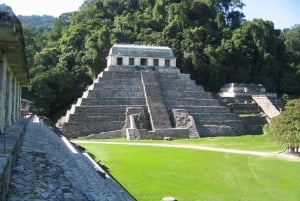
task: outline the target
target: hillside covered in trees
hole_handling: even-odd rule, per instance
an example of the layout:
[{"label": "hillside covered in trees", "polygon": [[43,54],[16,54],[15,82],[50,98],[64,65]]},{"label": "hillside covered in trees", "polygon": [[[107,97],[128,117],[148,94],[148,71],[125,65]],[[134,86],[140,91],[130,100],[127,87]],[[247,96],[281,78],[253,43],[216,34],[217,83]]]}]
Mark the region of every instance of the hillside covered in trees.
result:
[{"label": "hillside covered in trees", "polygon": [[77,97],[81,96],[83,90],[106,66],[106,57],[111,46],[115,43],[128,43],[169,46],[174,50],[177,58],[177,66],[183,72],[192,74],[190,77],[210,91],[218,91],[223,84],[231,82],[260,83],[264,85],[268,91],[293,95],[300,95],[300,25],[284,30],[275,30],[272,22],[259,19],[251,21],[245,21],[242,9],[244,5],[241,0],[192,0],[188,1],[174,0],[86,0],[77,12],[65,13],[58,17],[53,26],[49,31],[38,33],[29,26],[24,28],[31,82],[29,89],[24,94],[25,98],[33,100],[36,104],[41,114],[53,117],[72,103]]},{"label": "hillside covered in trees", "polygon": [[19,15],[18,18],[21,22],[23,27],[30,29],[30,30],[36,34],[43,34],[43,33],[51,31],[52,28],[56,20],[56,18],[52,16],[45,15],[41,16],[36,15],[26,16]]}]

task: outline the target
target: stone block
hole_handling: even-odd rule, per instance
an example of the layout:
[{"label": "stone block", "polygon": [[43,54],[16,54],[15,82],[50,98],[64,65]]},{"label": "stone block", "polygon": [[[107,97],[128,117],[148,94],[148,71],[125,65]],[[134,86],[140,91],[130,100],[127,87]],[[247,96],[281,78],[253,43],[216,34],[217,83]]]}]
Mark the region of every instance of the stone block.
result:
[{"label": "stone block", "polygon": [[188,129],[189,133],[189,138],[198,138],[200,137],[198,131],[197,132],[197,127],[195,122],[193,116],[190,115],[187,111],[188,110],[180,109],[174,109],[172,110],[173,116],[173,120],[176,128],[184,128]]}]

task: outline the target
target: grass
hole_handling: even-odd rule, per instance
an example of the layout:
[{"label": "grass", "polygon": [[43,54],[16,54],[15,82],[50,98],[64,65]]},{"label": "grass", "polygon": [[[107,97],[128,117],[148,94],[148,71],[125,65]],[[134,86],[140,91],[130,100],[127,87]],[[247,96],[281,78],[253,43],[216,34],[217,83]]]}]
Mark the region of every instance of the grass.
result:
[{"label": "grass", "polygon": [[102,160],[109,168],[110,173],[139,201],[149,201],[160,200],[165,196],[171,196],[176,197],[179,201],[184,200],[192,201],[194,200],[209,201],[213,200],[228,201],[255,201],[259,200],[286,201],[294,201],[299,200],[300,196],[300,177],[299,173],[300,163],[296,162],[291,162],[277,159],[234,154],[189,150],[172,148],[152,147],[128,146],[89,144],[82,144],[87,150],[95,156],[95,160]]},{"label": "grass", "polygon": [[[264,135],[242,135],[244,136],[228,137],[219,137],[209,138],[189,139],[175,140],[171,141],[157,140],[147,140],[129,141],[125,138],[119,139],[105,139],[107,140],[99,139],[91,139],[85,141],[94,142],[116,142],[137,143],[135,142],[144,143],[156,143],[169,144],[190,145],[203,146],[214,147],[225,148],[236,149],[256,151],[280,151],[285,148],[274,143],[269,142]],[[75,142],[79,142],[82,140],[72,140]]]},{"label": "grass", "polygon": [[238,117],[242,118],[249,117],[254,117],[259,115],[251,113],[249,114],[238,114]]},{"label": "grass", "polygon": [[[223,201],[261,201],[265,200],[280,201],[297,201],[300,197],[300,175],[299,173],[300,163],[281,160],[280,159],[243,155],[192,150],[161,147],[131,146],[127,145],[89,144],[82,143],[81,146],[85,147],[87,152],[94,156],[96,161],[100,160],[108,166],[111,174],[139,201],[149,201],[160,200],[166,196],[171,196],[175,197],[180,201],[195,201],[199,200],[204,201],[218,200]],[[267,151],[281,150],[281,147],[268,142],[263,135],[258,136],[223,137],[211,138],[207,138],[192,140],[158,141],[145,140],[132,142],[177,144],[210,146],[248,150]],[[103,140],[105,141],[130,142],[125,139],[118,139],[116,140]],[[91,142],[100,140],[88,140]]]}]

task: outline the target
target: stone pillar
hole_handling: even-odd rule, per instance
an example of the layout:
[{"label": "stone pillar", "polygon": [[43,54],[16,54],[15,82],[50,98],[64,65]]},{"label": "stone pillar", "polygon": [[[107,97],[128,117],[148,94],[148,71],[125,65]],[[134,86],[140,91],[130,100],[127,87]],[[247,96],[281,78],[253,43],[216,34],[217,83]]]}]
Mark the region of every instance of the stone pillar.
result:
[{"label": "stone pillar", "polygon": [[20,120],[21,118],[21,88],[18,84],[17,86],[17,98],[16,113],[16,120]]},{"label": "stone pillar", "polygon": [[16,120],[16,100],[17,96],[16,91],[17,93],[16,88],[17,84],[15,83],[17,83],[15,79],[13,77],[12,82],[12,92],[11,90],[12,96],[12,105],[11,120],[13,124]]},{"label": "stone pillar", "polygon": [[5,64],[1,61],[1,57],[0,60],[0,112],[0,128],[1,134],[4,130],[4,129],[6,121],[5,115],[6,113],[5,103],[6,99],[6,84],[7,72],[7,68]]},{"label": "stone pillar", "polygon": [[5,115],[6,120],[5,123],[6,126],[10,126],[12,123],[12,116],[11,118],[12,112],[12,92],[11,94],[12,88],[12,82],[13,78],[12,74],[8,71],[7,72],[6,89],[6,95],[5,106],[6,110]]}]

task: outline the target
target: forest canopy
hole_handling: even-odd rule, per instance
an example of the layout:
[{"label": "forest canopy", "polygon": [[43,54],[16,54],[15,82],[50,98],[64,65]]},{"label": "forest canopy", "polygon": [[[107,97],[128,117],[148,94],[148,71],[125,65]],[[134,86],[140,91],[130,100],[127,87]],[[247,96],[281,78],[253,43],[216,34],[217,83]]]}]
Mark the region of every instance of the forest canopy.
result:
[{"label": "forest canopy", "polygon": [[241,0],[192,0],[188,1],[174,0],[86,0],[78,11],[63,14],[57,18],[50,30],[38,32],[33,27],[24,25],[24,30],[31,82],[29,89],[25,91],[24,97],[33,100],[36,104],[40,114],[52,117],[65,110],[76,98],[80,96],[85,88],[106,66],[106,57],[111,46],[115,43],[130,43],[168,46],[173,49],[177,58],[177,66],[183,73],[190,73],[192,79],[210,91],[218,91],[223,84],[232,82],[259,83],[264,85],[269,92],[284,93],[291,95],[300,95],[300,26],[296,26],[290,29],[281,30],[275,29],[273,22],[260,19],[246,21],[242,9],[244,5]]}]

